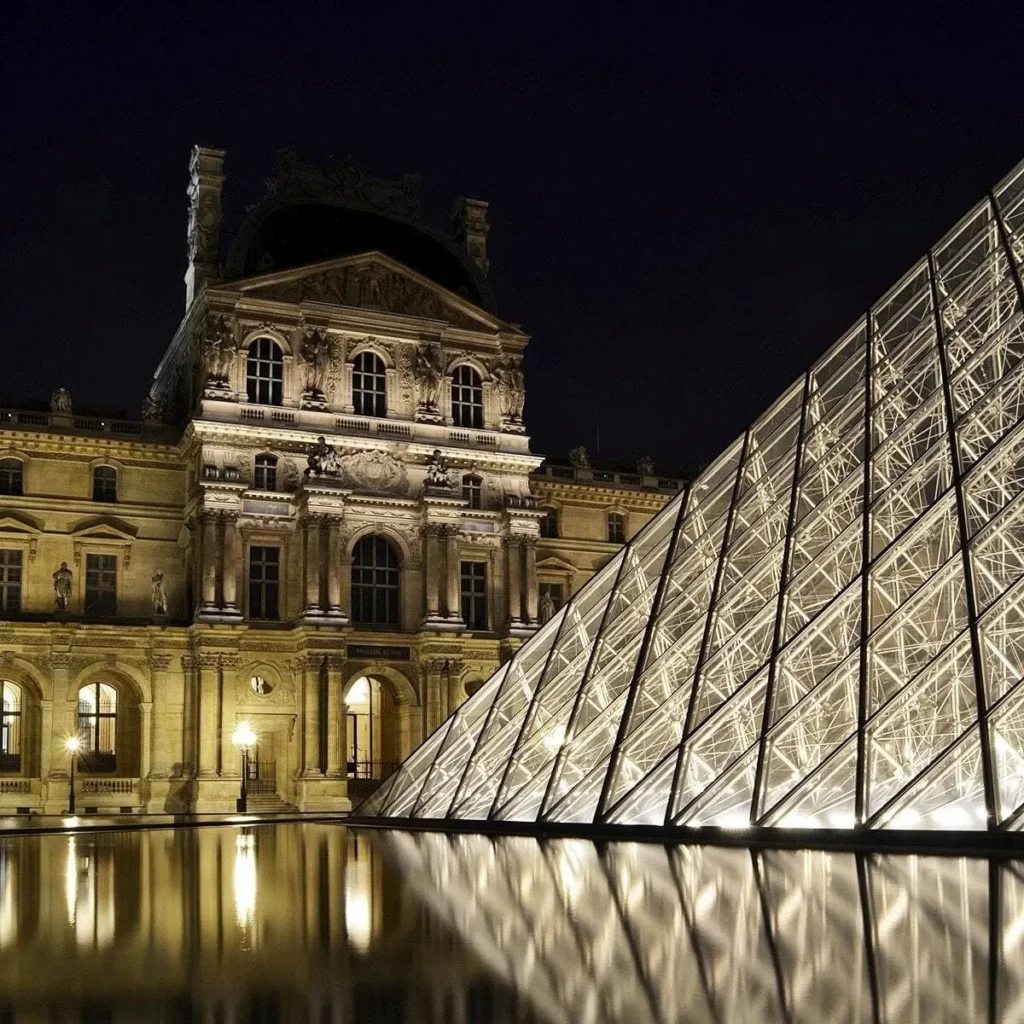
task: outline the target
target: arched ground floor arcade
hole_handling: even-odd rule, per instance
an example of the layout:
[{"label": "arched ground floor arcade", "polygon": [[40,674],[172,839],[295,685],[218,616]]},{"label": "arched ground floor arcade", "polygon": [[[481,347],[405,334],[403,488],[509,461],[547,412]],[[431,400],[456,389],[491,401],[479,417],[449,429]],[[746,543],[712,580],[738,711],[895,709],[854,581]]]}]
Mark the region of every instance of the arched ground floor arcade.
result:
[{"label": "arched ground floor arcade", "polygon": [[[367,794],[509,655],[517,642],[447,634],[364,634],[328,626],[270,630],[242,626],[124,627],[35,622],[0,624],[0,813],[58,813],[67,810],[73,768],[77,812],[223,812],[236,810],[244,761],[231,739],[239,722],[247,722],[257,735],[246,768],[250,807],[344,810]],[[78,742],[77,753],[67,749],[71,738]]]}]

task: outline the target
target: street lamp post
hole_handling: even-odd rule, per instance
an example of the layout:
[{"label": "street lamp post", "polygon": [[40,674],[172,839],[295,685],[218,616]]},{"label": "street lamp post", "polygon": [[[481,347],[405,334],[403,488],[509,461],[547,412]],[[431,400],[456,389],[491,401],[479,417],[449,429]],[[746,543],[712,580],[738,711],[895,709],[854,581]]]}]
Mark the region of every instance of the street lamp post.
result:
[{"label": "street lamp post", "polygon": [[69,810],[69,815],[74,816],[76,812],[75,799],[75,762],[81,746],[79,737],[76,736],[68,738],[65,742],[65,748],[70,756]]},{"label": "street lamp post", "polygon": [[247,813],[247,782],[249,749],[256,744],[257,736],[250,724],[246,720],[242,720],[237,723],[232,735],[232,742],[240,750],[242,762],[242,770],[240,796],[237,801],[236,808],[239,813]]}]

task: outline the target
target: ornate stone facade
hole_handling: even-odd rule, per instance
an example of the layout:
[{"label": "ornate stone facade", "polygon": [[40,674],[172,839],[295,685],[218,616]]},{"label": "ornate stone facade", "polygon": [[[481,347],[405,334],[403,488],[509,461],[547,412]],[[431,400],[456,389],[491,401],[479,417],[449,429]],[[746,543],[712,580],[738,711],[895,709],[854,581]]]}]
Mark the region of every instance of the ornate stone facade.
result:
[{"label": "ornate stone facade", "polygon": [[[455,238],[444,238],[420,222],[413,179],[384,184],[346,166],[323,173],[287,158],[267,197],[248,214],[223,267],[218,262],[223,152],[196,148],[191,165],[185,315],[157,368],[140,424],[73,416],[69,397],[47,413],[11,410],[0,426],[0,676],[4,684],[6,750],[0,750],[0,809],[60,810],[66,805],[69,762],[63,741],[80,733],[92,751],[79,776],[80,808],[220,811],[234,809],[241,763],[230,738],[243,717],[257,729],[260,796],[312,810],[346,808],[353,795],[425,737],[539,625],[552,597],[540,603],[538,581],[581,559],[545,537],[530,476],[540,464],[524,432],[522,356],[528,337],[495,314],[486,275],[486,203],[462,204]],[[665,499],[655,493],[629,506],[631,531]],[[365,713],[346,705],[360,679],[371,681]],[[375,217],[374,248],[358,249],[366,217]],[[566,581],[566,598],[593,567],[581,564]],[[298,245],[322,228],[312,251]],[[565,484],[549,500],[566,503]]]}]

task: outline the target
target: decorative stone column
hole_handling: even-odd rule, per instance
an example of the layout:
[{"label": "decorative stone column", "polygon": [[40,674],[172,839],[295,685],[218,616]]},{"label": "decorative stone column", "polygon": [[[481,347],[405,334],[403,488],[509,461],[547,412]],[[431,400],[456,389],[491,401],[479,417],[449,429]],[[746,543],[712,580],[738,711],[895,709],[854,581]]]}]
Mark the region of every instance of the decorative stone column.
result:
[{"label": "decorative stone column", "polygon": [[443,700],[447,695],[442,693],[442,673],[444,666],[444,659],[431,659],[423,664],[426,675],[426,698],[425,729],[429,736],[445,718]]},{"label": "decorative stone column", "polygon": [[304,521],[305,545],[305,575],[306,603],[303,618],[322,619],[324,614],[321,604],[321,573],[322,563],[320,539],[320,518],[308,514]]},{"label": "decorative stone column", "polygon": [[219,774],[223,777],[241,779],[241,761],[238,749],[233,745],[232,736],[236,721],[239,717],[237,706],[239,656],[232,654],[223,654],[220,658],[220,757]]},{"label": "decorative stone column", "polygon": [[454,525],[445,526],[446,569],[445,573],[446,583],[446,618],[451,622],[463,625],[460,606],[461,586],[458,544],[458,527]]},{"label": "decorative stone column", "polygon": [[200,656],[199,700],[198,705],[199,745],[198,775],[203,778],[215,778],[218,774],[218,735],[220,724],[220,677],[219,656],[214,654],[204,654]]},{"label": "decorative stone column", "polygon": [[203,513],[201,520],[201,550],[200,555],[201,577],[201,604],[199,608],[199,615],[217,613],[216,594],[217,570],[217,519],[212,513]]},{"label": "decorative stone column", "polygon": [[347,706],[342,703],[343,672],[345,665],[345,659],[339,656],[333,655],[328,657],[327,678],[327,751],[327,776],[345,778],[347,726]]},{"label": "decorative stone column", "polygon": [[327,579],[327,593],[328,607],[327,614],[337,625],[345,625],[349,621],[342,603],[342,585],[341,574],[343,558],[342,554],[343,546],[341,530],[341,521],[331,517],[328,528]]},{"label": "decorative stone column", "polygon": [[241,538],[236,516],[226,516],[224,523],[223,566],[222,588],[223,594],[223,606],[220,615],[241,615],[237,599],[238,580],[241,568]]},{"label": "decorative stone column", "polygon": [[140,752],[140,777],[143,782],[148,779],[151,771],[153,738],[152,731],[152,714],[153,706],[151,701],[139,702]]},{"label": "decorative stone column", "polygon": [[530,536],[523,539],[525,559],[525,593],[526,617],[530,625],[535,628],[539,625],[538,616],[538,591],[536,546],[538,537]]},{"label": "decorative stone column", "polygon": [[439,555],[439,542],[441,527],[434,523],[427,523],[423,529],[425,554],[424,563],[425,598],[425,625],[433,624],[443,620],[440,611],[440,587],[441,565]]},{"label": "decorative stone column", "polygon": [[522,628],[522,604],[521,571],[522,551],[519,537],[511,536],[506,539],[507,561],[508,619],[510,629]]},{"label": "decorative stone column", "polygon": [[325,656],[318,654],[306,654],[303,673],[302,724],[303,732],[301,773],[303,778],[320,778],[324,775],[321,768],[320,745],[321,708],[320,699],[320,675]]}]

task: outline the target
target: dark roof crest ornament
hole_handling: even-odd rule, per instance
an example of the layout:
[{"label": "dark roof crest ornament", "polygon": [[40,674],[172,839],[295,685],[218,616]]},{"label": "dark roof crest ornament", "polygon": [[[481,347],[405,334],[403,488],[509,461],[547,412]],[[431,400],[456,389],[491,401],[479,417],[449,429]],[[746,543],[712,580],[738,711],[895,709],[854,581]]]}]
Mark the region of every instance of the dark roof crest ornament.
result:
[{"label": "dark roof crest ornament", "polygon": [[340,163],[325,168],[301,162],[293,151],[284,148],[279,153],[275,177],[267,180],[268,189],[274,196],[320,200],[358,207],[411,221],[419,221],[421,216],[419,196],[420,176],[412,172],[397,180],[377,178],[366,173],[350,155]]}]

